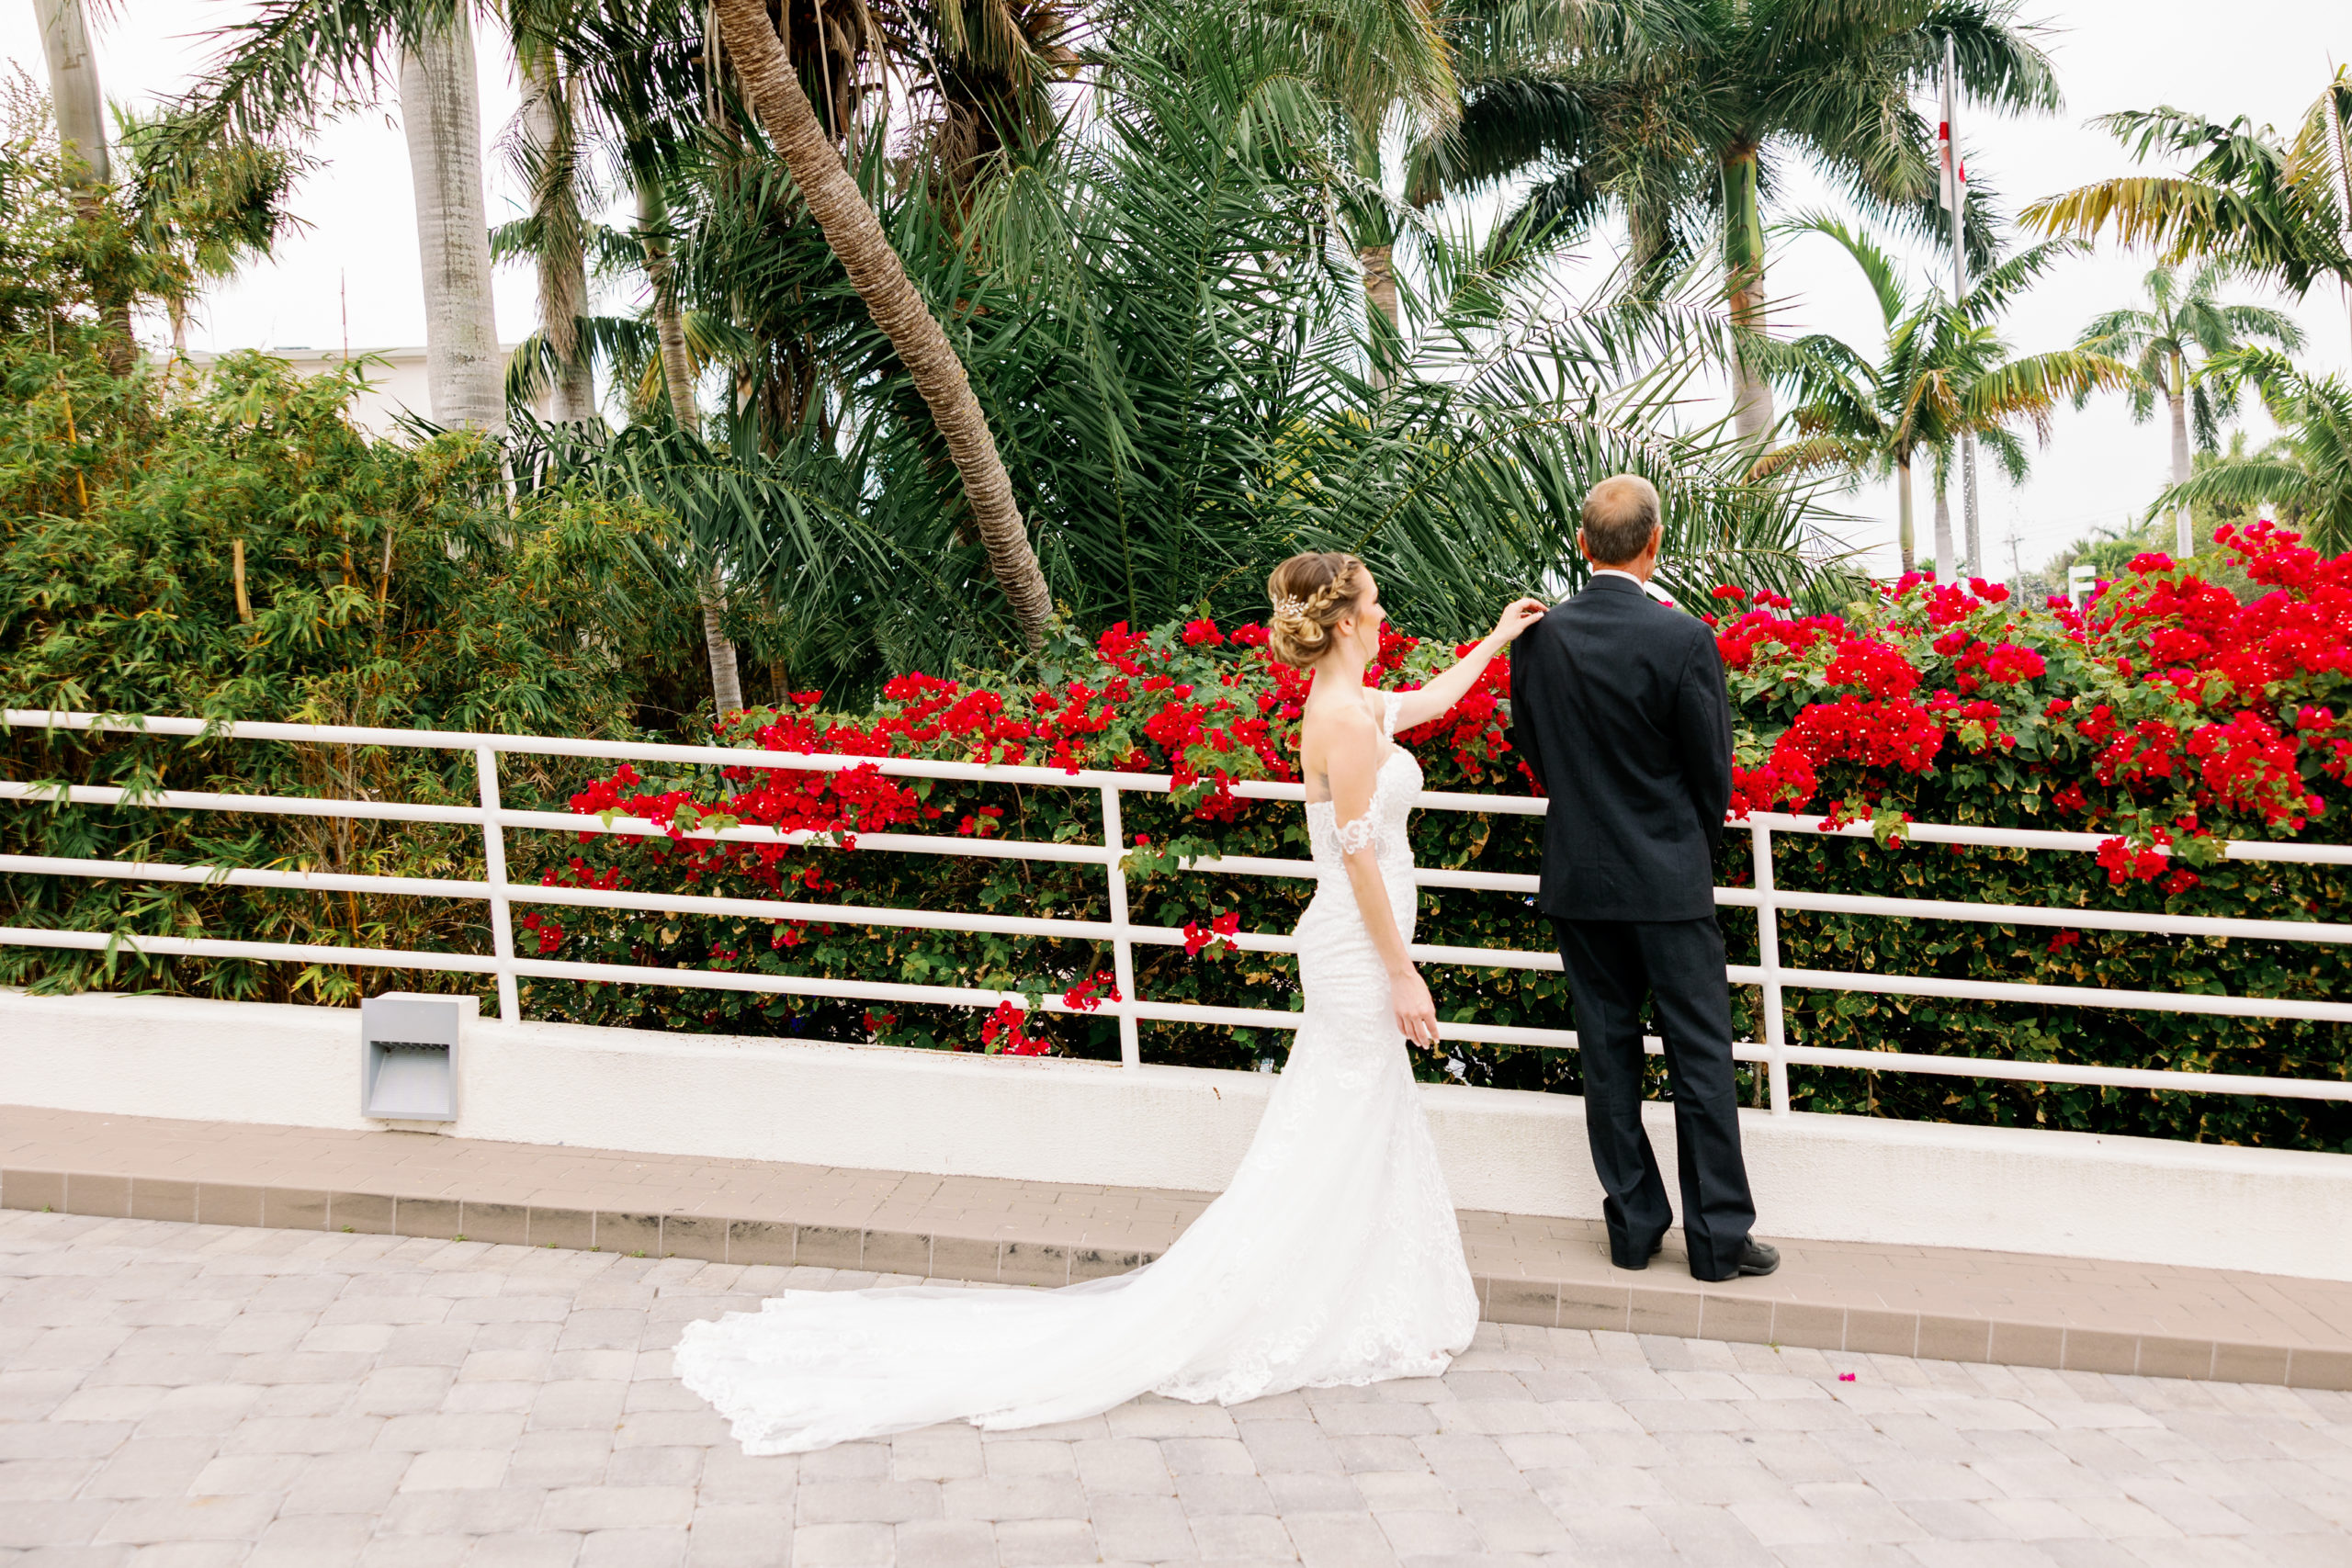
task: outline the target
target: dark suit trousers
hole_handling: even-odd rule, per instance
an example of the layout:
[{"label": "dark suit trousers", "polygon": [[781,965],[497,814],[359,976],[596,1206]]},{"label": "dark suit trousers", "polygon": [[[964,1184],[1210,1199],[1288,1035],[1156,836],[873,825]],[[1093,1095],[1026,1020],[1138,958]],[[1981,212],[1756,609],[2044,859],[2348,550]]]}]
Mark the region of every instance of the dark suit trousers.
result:
[{"label": "dark suit trousers", "polygon": [[1692,920],[1649,922],[1554,920],[1577,1018],[1590,1152],[1606,1195],[1604,1207],[1612,1257],[1621,1266],[1640,1267],[1674,1219],[1657,1163],[1642,1123],[1644,1058],[1641,1010],[1645,995],[1655,995],[1675,1114],[1683,1226],[1692,1275],[1707,1281],[1732,1278],[1756,1216],[1741,1151],[1724,941],[1713,916]]}]

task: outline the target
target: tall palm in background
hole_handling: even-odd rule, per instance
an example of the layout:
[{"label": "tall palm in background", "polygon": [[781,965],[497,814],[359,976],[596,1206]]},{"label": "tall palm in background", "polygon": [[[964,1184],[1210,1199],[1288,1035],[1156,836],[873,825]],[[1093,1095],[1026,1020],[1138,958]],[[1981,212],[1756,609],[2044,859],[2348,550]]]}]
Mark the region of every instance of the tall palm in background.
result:
[{"label": "tall palm in background", "polygon": [[2015,357],[1994,325],[2013,299],[2072,246],[2049,241],[2008,257],[1980,276],[1956,306],[1937,289],[1913,290],[1891,255],[1870,238],[1834,219],[1815,216],[1788,225],[1788,232],[1818,232],[1839,243],[1860,270],[1880,310],[1884,339],[1875,351],[1863,350],[1826,333],[1765,349],[1767,367],[1794,392],[1793,439],[1767,452],[1755,466],[1758,475],[1825,470],[1892,474],[1897,490],[1897,541],[1905,572],[1917,566],[1911,469],[1923,456],[1936,459],[1937,562],[1949,572],[1956,564],[1945,490],[1952,456],[1963,435],[1982,438],[2006,469],[2021,477],[2025,459],[2014,428],[2022,423],[2047,440],[2049,420],[2062,401],[2089,391],[2132,385],[2134,372],[2107,354],[2082,348]]},{"label": "tall palm in background", "polygon": [[2341,68],[2305,114],[2291,141],[2243,117],[2224,126],[2172,106],[2110,115],[2093,122],[2111,131],[2139,163],[2160,157],[2194,157],[2184,175],[2118,176],[2035,202],[2021,220],[2047,232],[2090,240],[2111,225],[2121,243],[2148,243],[2167,265],[2199,257],[2230,261],[2243,273],[2302,298],[2320,278],[2333,278],[2345,288],[2347,310],[2352,311],[2352,147],[2346,147],[2346,122],[2352,118],[2352,76]]},{"label": "tall palm in background", "polygon": [[2228,511],[2244,511],[2275,503],[2317,549],[2332,552],[2352,549],[2352,389],[2340,376],[2315,376],[2300,369],[2275,349],[2244,348],[2216,362],[2214,372],[2252,382],[2282,434],[2257,454],[2217,457],[2160,495],[2150,514],[2202,504]]},{"label": "tall palm in background", "polygon": [[413,186],[425,309],[428,397],[434,421],[443,425],[497,431],[506,426],[503,358],[496,332],[482,169],[482,136],[471,5],[463,0],[267,0],[252,17],[221,30],[222,54],[174,115],[175,134],[187,145],[225,134],[268,141],[293,129],[306,131],[346,102],[375,98],[388,84],[397,90]]},{"label": "tall palm in background", "polygon": [[[51,91],[51,103],[63,164],[85,215],[102,202],[114,178],[106,129],[107,113],[88,19],[82,0],[35,0],[35,17],[40,30]],[[134,355],[127,295],[100,301],[101,314],[109,326],[108,363],[116,375],[129,374]]]},{"label": "tall palm in background", "polygon": [[[1943,228],[1937,198],[1936,128],[1912,103],[1940,70],[1947,38],[1955,43],[1962,89],[1979,103],[2011,111],[2053,111],[2061,103],[2053,73],[2012,0],[1890,0],[1827,6],[1813,0],[1620,0],[1562,9],[1568,21],[1536,49],[1466,50],[1458,66],[1466,94],[1458,127],[1419,152],[1412,190],[1423,199],[1535,174],[1528,207],[1585,224],[1612,207],[1624,214],[1633,237],[1632,275],[1653,288],[1713,234],[1720,244],[1724,296],[1735,322],[1755,332],[1767,326],[1765,217],[1781,158],[1803,159],[1842,186],[1866,213],[1932,238]],[[1734,424],[1744,439],[1760,440],[1774,425],[1771,383],[1755,354],[1734,360]],[[1984,203],[1972,200],[1970,243],[1981,264],[1994,243]]]},{"label": "tall palm in background", "polygon": [[[2214,365],[2260,338],[2290,351],[2302,344],[2301,328],[2283,311],[2254,305],[2226,303],[2219,297],[2235,265],[2216,259],[2184,276],[2179,267],[2160,264],[2144,279],[2145,306],[2109,311],[2087,324],[2079,339],[2081,347],[2132,362],[2138,378],[2129,390],[2134,423],[2151,419],[2158,395],[2165,399],[2170,416],[2170,486],[2180,486],[2189,479],[2192,434],[2198,449],[2216,451],[2220,423],[2235,413],[2237,378],[2212,373]],[[2176,552],[2183,559],[2194,552],[2194,540],[2189,510],[2176,508]]]}]

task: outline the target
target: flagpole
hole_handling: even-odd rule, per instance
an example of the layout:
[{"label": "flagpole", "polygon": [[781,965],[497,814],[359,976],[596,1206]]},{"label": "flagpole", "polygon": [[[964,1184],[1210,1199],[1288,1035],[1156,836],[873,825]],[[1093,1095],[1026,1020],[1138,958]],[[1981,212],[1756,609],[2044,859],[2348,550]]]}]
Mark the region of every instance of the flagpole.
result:
[{"label": "flagpole", "polygon": [[[1957,73],[1955,39],[1946,35],[1943,114],[1944,138],[1942,179],[1950,199],[1955,311],[1965,298],[1967,288],[1963,220],[1965,202],[1964,169],[1958,152],[1956,113],[1960,94]],[[1964,568],[1981,575],[1982,564],[1974,441],[1973,432],[1963,430],[1960,440],[1964,525]]]}]

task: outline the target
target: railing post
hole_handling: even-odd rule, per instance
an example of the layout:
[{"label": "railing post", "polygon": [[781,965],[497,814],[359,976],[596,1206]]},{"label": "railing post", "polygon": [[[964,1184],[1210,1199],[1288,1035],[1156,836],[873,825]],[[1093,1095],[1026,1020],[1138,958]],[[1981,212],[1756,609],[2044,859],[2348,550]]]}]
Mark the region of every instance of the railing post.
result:
[{"label": "railing post", "polygon": [[511,907],[506,895],[507,882],[503,828],[495,817],[502,808],[496,750],[486,746],[476,749],[480,800],[484,816],[482,825],[485,862],[485,879],[490,887],[490,902],[500,1016],[504,1021],[521,1021],[515,974]]},{"label": "railing post", "polygon": [[1102,788],[1103,831],[1108,878],[1110,922],[1114,929],[1114,973],[1123,1007],[1119,1016],[1122,1065],[1129,1068],[1140,1066],[1138,1021],[1130,1009],[1136,998],[1126,884],[1123,863],[1125,847],[1118,787],[1107,784]]},{"label": "railing post", "polygon": [[1771,1112],[1777,1116],[1790,1113],[1785,1029],[1777,932],[1777,912],[1770,829],[1753,823],[1752,831],[1760,967],[1763,975],[1761,987]]}]

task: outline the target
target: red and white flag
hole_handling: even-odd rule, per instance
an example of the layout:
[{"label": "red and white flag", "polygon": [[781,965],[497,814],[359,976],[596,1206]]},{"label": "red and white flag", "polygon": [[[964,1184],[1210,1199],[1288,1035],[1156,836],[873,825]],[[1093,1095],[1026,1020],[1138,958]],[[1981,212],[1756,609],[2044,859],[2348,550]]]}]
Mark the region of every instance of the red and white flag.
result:
[{"label": "red and white flag", "polygon": [[1942,89],[1942,117],[1939,126],[1938,147],[1939,183],[1939,206],[1957,214],[1964,209],[1966,192],[1965,169],[1959,157],[1952,135],[1953,109],[1951,80],[1947,73]]}]

